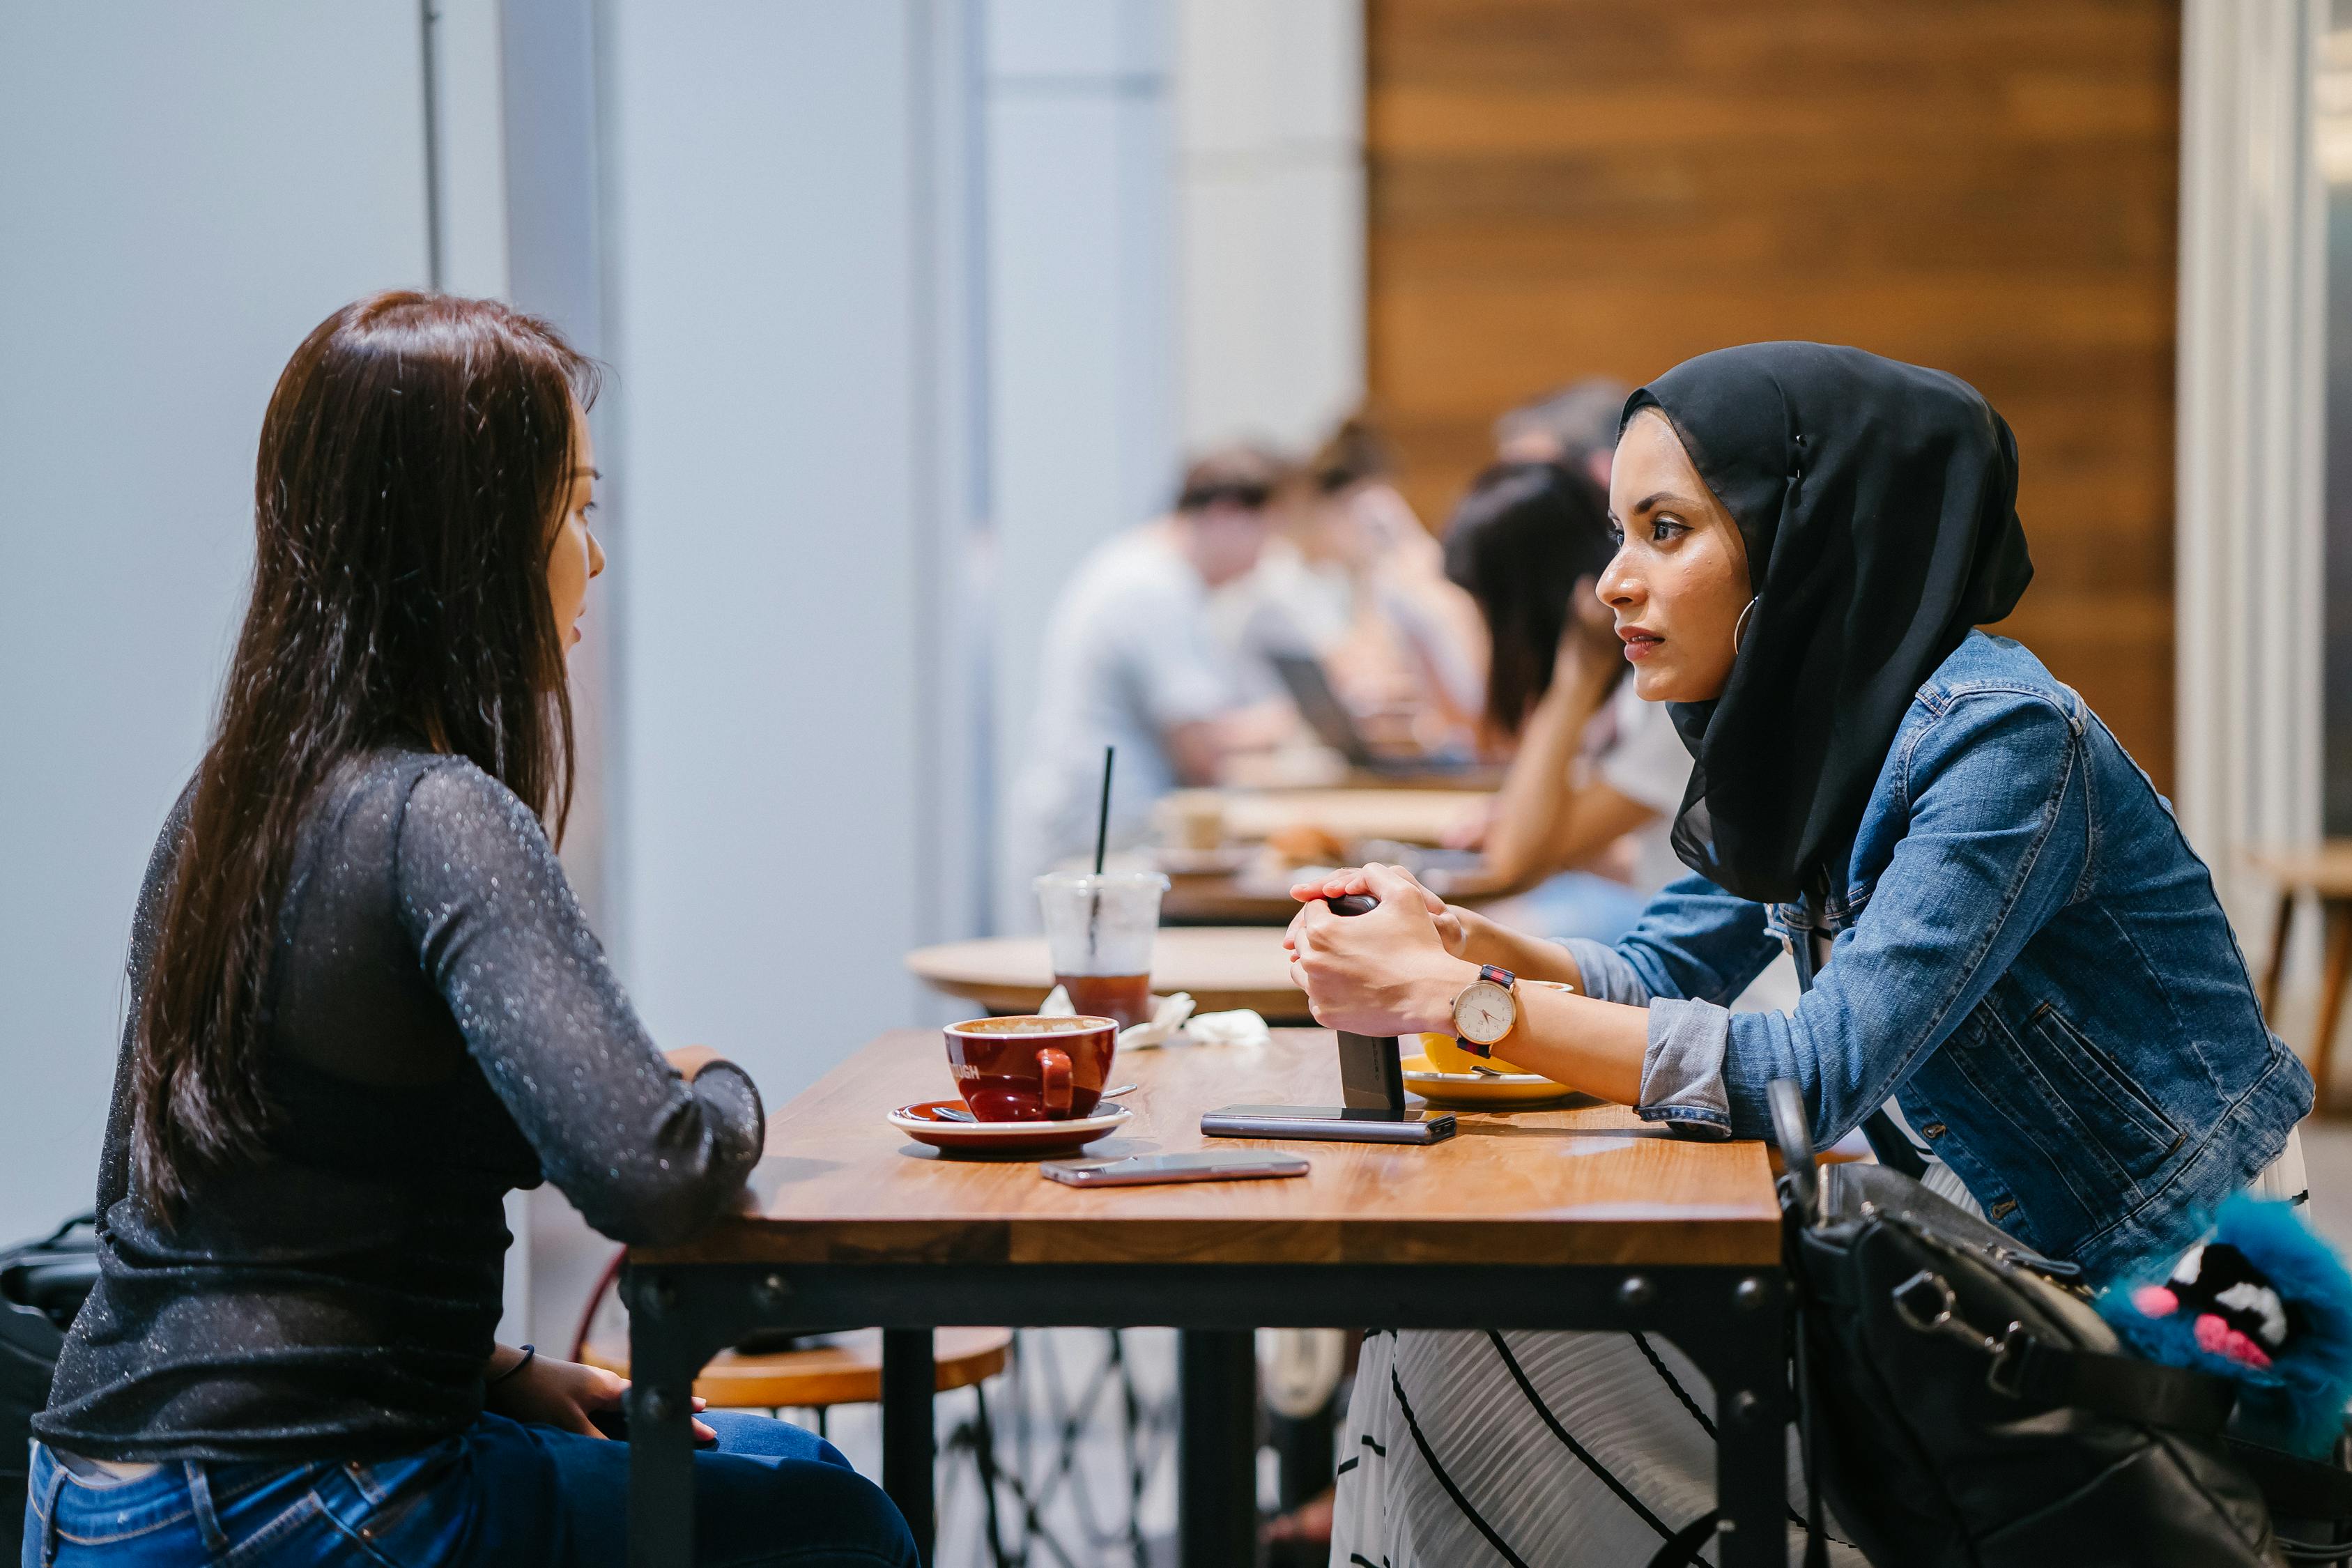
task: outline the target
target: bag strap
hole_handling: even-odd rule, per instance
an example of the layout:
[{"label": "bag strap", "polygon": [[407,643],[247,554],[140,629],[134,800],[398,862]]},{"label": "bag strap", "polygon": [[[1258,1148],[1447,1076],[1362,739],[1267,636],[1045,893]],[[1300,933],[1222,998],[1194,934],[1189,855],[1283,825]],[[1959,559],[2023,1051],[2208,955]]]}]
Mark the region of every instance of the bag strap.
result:
[{"label": "bag strap", "polygon": [[[1924,1179],[1927,1165],[1882,1106],[1873,1110],[1860,1125],[1877,1162],[1915,1180]],[[1812,929],[1810,925],[1789,931],[1789,948],[1801,994],[1812,990],[1815,977],[1815,957],[1812,946]]]},{"label": "bag strap", "polygon": [[2139,1358],[2057,1346],[2036,1338],[2021,1325],[2012,1324],[1994,1354],[1986,1380],[1995,1392],[2034,1405],[2074,1406],[2121,1420],[2201,1436],[2219,1436],[2234,1409],[2239,1385],[2231,1380]]},{"label": "bag strap", "polygon": [[1997,1336],[1960,1316],[1952,1286],[1932,1266],[1918,1271],[1890,1292],[1895,1319],[1916,1332],[1956,1338],[1987,1356],[1986,1386],[2004,1397],[2042,1407],[2073,1406],[2137,1425],[2160,1426],[2196,1436],[2217,1436],[2233,1411],[2240,1387],[2234,1381],[2143,1359],[2049,1343],[2014,1320]]}]

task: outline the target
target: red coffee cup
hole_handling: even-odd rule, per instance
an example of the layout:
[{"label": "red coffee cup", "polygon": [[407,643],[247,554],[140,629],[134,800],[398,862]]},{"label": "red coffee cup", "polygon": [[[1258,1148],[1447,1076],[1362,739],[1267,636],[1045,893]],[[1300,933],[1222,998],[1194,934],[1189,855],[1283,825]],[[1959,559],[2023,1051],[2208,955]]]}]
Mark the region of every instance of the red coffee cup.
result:
[{"label": "red coffee cup", "polygon": [[1065,1120],[1087,1116],[1095,1110],[1108,1078],[1118,1026],[1110,1017],[1024,1016],[974,1020],[949,1026],[943,1031],[949,1061],[960,1093],[974,1116],[983,1122]]}]

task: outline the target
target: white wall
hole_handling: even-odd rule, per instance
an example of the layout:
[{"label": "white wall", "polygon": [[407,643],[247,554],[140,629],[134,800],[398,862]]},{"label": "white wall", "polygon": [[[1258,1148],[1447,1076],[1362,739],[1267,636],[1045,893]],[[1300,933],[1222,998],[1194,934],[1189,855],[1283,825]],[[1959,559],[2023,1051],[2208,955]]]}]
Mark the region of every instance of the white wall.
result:
[{"label": "white wall", "polygon": [[935,125],[954,120],[953,86],[934,79],[940,51],[954,52],[953,8],[902,0],[820,7],[612,0],[601,13],[606,353],[614,371],[605,468],[621,519],[614,551],[622,729],[614,759],[624,970],[650,1028],[666,1045],[708,1042],[749,1066],[775,1106],[877,1030],[912,1020],[921,1005],[901,955],[942,927],[937,842],[942,770],[925,738],[951,722],[938,709],[937,618],[961,543],[938,474],[940,247],[953,240],[931,208],[956,172],[936,165]]},{"label": "white wall", "polygon": [[415,0],[191,6],[175,0],[112,0],[106,5],[27,1],[0,6],[0,1240],[31,1231],[89,1203],[121,1014],[122,965],[138,879],[163,818],[202,749],[250,559],[252,470],[262,411],[277,373],[303,334],[332,309],[364,291],[427,278],[420,30]]},{"label": "white wall", "polygon": [[1303,449],[1362,398],[1365,369],[1364,0],[1181,0],[1176,62],[1177,206],[1181,241],[1181,437],[1187,448],[1253,437]]},{"label": "white wall", "polygon": [[[994,776],[1000,826],[1032,727],[1042,631],[1055,597],[1087,552],[1119,530],[1165,509],[1178,475],[1174,383],[1176,333],[1171,15],[1160,0],[992,0],[988,6],[983,94],[988,515],[991,527]],[[1034,898],[999,837],[996,921],[1008,930],[1035,926]]]}]

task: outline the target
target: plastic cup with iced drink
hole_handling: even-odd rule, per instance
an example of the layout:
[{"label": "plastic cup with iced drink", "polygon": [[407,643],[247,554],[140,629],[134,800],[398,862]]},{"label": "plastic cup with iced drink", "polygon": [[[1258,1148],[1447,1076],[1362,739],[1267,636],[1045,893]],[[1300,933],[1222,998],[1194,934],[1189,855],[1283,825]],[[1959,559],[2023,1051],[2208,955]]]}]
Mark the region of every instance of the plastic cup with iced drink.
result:
[{"label": "plastic cup with iced drink", "polygon": [[1162,893],[1171,886],[1167,878],[1156,872],[1058,872],[1038,877],[1034,884],[1040,899],[1055,981],[1067,991],[1076,1014],[1114,1017],[1123,1028],[1146,1021],[1150,1015],[1150,984],[1153,942]]}]

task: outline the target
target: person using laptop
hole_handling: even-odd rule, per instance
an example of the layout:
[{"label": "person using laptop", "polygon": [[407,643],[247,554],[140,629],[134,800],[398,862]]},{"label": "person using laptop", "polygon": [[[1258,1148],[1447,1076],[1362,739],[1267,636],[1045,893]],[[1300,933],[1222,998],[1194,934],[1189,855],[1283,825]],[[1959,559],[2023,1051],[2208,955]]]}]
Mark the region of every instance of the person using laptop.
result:
[{"label": "person using laptop", "polygon": [[[1483,693],[1485,640],[1475,605],[1444,574],[1441,549],[1392,482],[1388,443],[1370,418],[1359,412],[1337,426],[1276,499],[1276,528],[1255,569],[1217,595],[1214,613],[1220,636],[1237,651],[1243,679],[1254,697],[1289,693],[1318,736],[1357,765],[1371,765],[1370,751],[1406,760],[1463,748],[1471,737]],[[1320,666],[1304,692],[1296,675],[1301,659]]]}]

